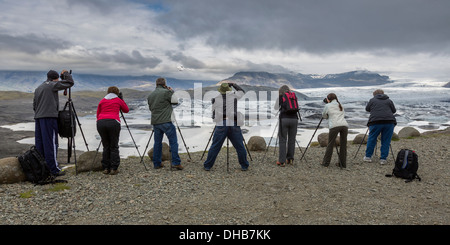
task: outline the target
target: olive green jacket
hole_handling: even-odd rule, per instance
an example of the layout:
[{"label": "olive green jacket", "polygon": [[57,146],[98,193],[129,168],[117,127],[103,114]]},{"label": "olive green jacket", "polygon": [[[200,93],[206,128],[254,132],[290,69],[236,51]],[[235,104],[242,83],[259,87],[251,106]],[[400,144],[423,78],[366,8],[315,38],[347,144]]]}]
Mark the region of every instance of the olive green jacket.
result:
[{"label": "olive green jacket", "polygon": [[174,104],[174,98],[172,98],[174,91],[166,88],[160,85],[159,84],[156,88],[147,98],[150,111],[151,111],[151,124],[153,125],[165,123],[172,122],[172,113],[173,111],[172,104]]}]

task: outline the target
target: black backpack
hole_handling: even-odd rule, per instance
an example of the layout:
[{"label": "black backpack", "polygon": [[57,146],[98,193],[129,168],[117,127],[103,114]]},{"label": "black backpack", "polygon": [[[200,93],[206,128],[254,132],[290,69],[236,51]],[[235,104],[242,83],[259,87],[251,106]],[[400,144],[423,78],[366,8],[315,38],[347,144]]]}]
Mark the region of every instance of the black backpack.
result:
[{"label": "black backpack", "polygon": [[396,176],[397,177],[402,178],[407,180],[404,182],[410,182],[414,180],[415,179],[419,179],[417,180],[421,181],[421,179],[417,173],[419,165],[418,160],[418,156],[415,151],[407,149],[402,149],[398,152],[397,156],[392,174],[393,175],[385,175],[388,177]]},{"label": "black backpack", "polygon": [[35,146],[33,146],[28,150],[22,154],[17,157],[19,162],[26,177],[26,180],[31,182],[37,185],[42,185],[51,183],[62,182],[67,182],[65,181],[56,181],[54,176],[52,175],[48,166],[43,156],[37,150]]},{"label": "black backpack", "polygon": [[298,113],[299,109],[298,101],[295,93],[291,91],[287,91],[282,97],[280,103],[281,107],[286,114],[294,114]]},{"label": "black backpack", "polygon": [[[67,103],[62,111],[59,111],[58,118],[58,132],[60,136],[61,137],[65,138],[74,137],[76,133],[75,115],[71,115],[71,113],[69,109],[67,109],[68,105]],[[72,136],[72,124],[73,125],[73,129],[74,131]],[[72,118],[72,123],[71,121]]]}]

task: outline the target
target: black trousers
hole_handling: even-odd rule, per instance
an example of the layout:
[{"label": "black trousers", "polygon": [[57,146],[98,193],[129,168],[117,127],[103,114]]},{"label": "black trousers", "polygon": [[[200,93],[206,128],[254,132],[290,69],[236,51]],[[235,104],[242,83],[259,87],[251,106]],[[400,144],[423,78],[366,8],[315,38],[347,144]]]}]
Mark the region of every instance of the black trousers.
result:
[{"label": "black trousers", "polygon": [[103,146],[102,165],[104,169],[117,170],[120,164],[119,145],[119,138],[121,127],[120,123],[114,119],[103,119],[97,121],[97,130],[101,137],[102,144]]}]

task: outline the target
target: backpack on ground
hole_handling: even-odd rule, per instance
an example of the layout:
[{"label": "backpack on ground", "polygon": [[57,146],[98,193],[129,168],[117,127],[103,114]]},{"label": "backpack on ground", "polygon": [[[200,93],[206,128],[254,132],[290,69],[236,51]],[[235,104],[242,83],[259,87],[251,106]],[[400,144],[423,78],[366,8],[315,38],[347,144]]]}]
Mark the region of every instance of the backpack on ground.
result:
[{"label": "backpack on ground", "polygon": [[415,151],[407,149],[402,149],[398,152],[397,156],[392,174],[393,175],[386,175],[387,177],[391,177],[393,176],[405,179],[407,180],[404,182],[410,182],[414,180],[415,179],[419,179],[417,180],[421,181],[421,179],[417,173],[419,165],[418,160],[418,156]]},{"label": "backpack on ground", "polygon": [[[76,133],[76,130],[75,117],[72,112],[72,115],[70,111],[67,107],[69,106],[67,103],[62,111],[59,111],[58,118],[58,132],[60,136],[61,137],[65,138],[74,137]],[[72,136],[72,125],[74,131]]]},{"label": "backpack on ground", "polygon": [[281,103],[280,103],[282,110],[288,114],[295,114],[299,112],[299,109],[298,100],[295,93],[291,91],[287,91],[282,97]]},{"label": "backpack on ground", "polygon": [[28,150],[22,154],[17,157],[19,162],[26,177],[26,180],[31,182],[37,185],[42,185],[51,183],[62,182],[67,182],[65,181],[56,181],[54,177],[51,173],[49,168],[43,156],[38,151],[34,145]]}]

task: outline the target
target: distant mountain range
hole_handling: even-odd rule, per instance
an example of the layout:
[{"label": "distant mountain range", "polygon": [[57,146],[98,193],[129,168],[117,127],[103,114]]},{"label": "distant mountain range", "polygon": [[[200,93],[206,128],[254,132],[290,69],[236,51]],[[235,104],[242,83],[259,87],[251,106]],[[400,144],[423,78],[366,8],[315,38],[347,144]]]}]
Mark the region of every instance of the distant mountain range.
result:
[{"label": "distant mountain range", "polygon": [[[377,73],[366,71],[353,71],[345,73],[321,75],[303,74],[288,74],[261,72],[239,72],[230,77],[219,82],[215,81],[193,80],[185,80],[165,77],[169,85],[175,89],[185,90],[192,89],[195,83],[201,82],[204,86],[210,86],[217,85],[224,82],[231,82],[244,85],[259,86],[263,86],[277,88],[285,84],[294,89],[326,87],[338,87],[380,85],[393,82],[388,77]],[[88,74],[81,74],[73,73],[75,84],[72,91],[80,91],[84,90],[99,91],[104,90],[110,86],[116,86],[120,89],[125,88],[148,91],[154,89],[156,80],[159,76],[154,75],[136,76],[112,76]],[[35,71],[0,71],[0,91],[12,91],[33,92],[42,82],[46,80],[46,71],[39,72]]]},{"label": "distant mountain range", "polygon": [[[116,86],[120,89],[125,88],[148,91],[155,89],[155,81],[159,76],[154,75],[136,76],[112,76],[88,74],[81,74],[73,73],[72,75],[75,82],[75,85],[72,90],[77,91],[89,90],[92,91],[102,91],[111,86]],[[41,83],[47,79],[46,75],[48,71],[39,72],[33,71],[0,71],[0,91],[12,91],[33,92]],[[183,90],[193,88],[195,83],[201,82],[206,86],[214,85],[218,81],[210,81],[188,80],[170,78],[166,78],[168,85],[175,89]]]},{"label": "distant mountain range", "polygon": [[330,87],[370,86],[386,84],[392,82],[388,76],[380,75],[380,74],[368,71],[352,71],[350,72],[335,74],[320,75],[310,74],[277,74],[265,72],[240,72],[229,78],[222,80],[218,84],[225,82],[231,82],[241,84],[275,87],[279,87],[282,85],[287,85],[293,89],[311,88]]}]

